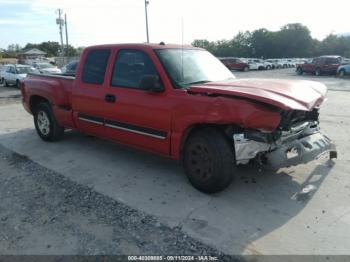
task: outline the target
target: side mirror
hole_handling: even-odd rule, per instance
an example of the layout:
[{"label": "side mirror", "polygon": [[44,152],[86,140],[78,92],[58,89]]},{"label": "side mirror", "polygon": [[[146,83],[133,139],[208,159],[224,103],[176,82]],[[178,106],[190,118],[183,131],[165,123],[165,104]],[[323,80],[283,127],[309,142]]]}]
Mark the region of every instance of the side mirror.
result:
[{"label": "side mirror", "polygon": [[142,77],[142,78],[139,85],[140,89],[141,89],[152,92],[162,92],[164,91],[164,87],[161,84],[157,75],[146,75]]}]

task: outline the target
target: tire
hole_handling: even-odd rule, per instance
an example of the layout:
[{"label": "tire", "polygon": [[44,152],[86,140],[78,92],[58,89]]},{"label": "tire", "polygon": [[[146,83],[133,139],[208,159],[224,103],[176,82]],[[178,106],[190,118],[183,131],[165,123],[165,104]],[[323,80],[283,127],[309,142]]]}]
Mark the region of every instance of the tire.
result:
[{"label": "tire", "polygon": [[64,127],[60,126],[57,121],[53,113],[51,106],[47,103],[40,103],[35,107],[34,112],[34,122],[36,130],[38,134],[42,140],[51,142],[60,140],[63,136],[64,132]]},{"label": "tire", "polygon": [[219,130],[212,128],[207,128],[196,131],[190,135],[186,142],[182,156],[182,161],[185,171],[190,182],[196,189],[205,193],[213,193],[218,192],[226,188],[231,183],[235,169],[236,169],[234,151],[234,145],[229,142]]},{"label": "tire", "polygon": [[316,68],[315,73],[316,76],[320,76],[321,74],[321,69],[320,68]]},{"label": "tire", "polygon": [[298,75],[303,75],[303,71],[301,67],[298,67],[297,70],[296,70]]},{"label": "tire", "polygon": [[16,86],[19,90],[20,88],[20,82],[17,78],[16,82]]},{"label": "tire", "polygon": [[269,70],[271,69],[271,66],[267,66],[266,69]]},{"label": "tire", "polygon": [[5,87],[9,87],[9,85],[5,79],[4,80],[4,85]]},{"label": "tire", "polygon": [[244,73],[245,72],[249,71],[249,67],[247,66],[246,65],[243,69]]},{"label": "tire", "polygon": [[4,79],[2,78],[0,78],[0,85],[2,85],[4,83]]},{"label": "tire", "polygon": [[343,69],[339,71],[339,76],[341,77],[345,77],[345,70]]}]

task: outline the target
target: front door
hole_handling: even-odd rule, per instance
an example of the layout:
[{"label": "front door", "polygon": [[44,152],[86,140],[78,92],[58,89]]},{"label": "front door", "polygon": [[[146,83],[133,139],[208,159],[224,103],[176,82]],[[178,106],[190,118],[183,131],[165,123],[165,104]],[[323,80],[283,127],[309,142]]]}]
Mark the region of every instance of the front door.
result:
[{"label": "front door", "polygon": [[121,49],[114,54],[113,68],[110,73],[109,85],[105,87],[105,132],[111,139],[158,153],[168,155],[170,150],[170,136],[171,118],[170,103],[167,103],[167,90],[160,92],[152,92],[141,89],[140,84],[141,79],[146,75],[159,75],[157,70],[149,55],[144,51],[133,49]]}]

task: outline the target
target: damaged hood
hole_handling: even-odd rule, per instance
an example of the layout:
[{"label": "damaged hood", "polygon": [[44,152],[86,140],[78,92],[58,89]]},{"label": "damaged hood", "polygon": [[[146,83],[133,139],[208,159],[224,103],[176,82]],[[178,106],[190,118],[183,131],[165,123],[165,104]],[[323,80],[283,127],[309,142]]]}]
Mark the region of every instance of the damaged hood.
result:
[{"label": "damaged hood", "polygon": [[238,79],[234,80],[217,82],[209,82],[204,84],[194,85],[187,90],[191,94],[218,95],[245,98],[272,105],[285,110],[297,110],[310,111],[312,108],[317,107],[324,101],[327,90],[327,87],[323,84],[315,81],[299,80],[262,79]]}]

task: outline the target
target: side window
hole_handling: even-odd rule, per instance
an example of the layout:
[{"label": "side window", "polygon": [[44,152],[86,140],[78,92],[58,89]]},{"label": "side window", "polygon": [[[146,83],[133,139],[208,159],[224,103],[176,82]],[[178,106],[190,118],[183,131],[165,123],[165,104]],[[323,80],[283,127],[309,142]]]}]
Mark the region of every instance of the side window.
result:
[{"label": "side window", "polygon": [[104,80],[107,65],[110,54],[110,50],[105,49],[101,49],[99,50],[93,50],[89,52],[86,58],[83,70],[82,76],[82,80],[84,83],[97,84],[102,84]]},{"label": "side window", "polygon": [[146,75],[158,75],[156,70],[151,60],[148,55],[141,51],[137,50],[122,50],[118,52],[115,62],[113,70],[111,82],[111,86],[120,87],[135,88],[139,88],[140,80]]}]

